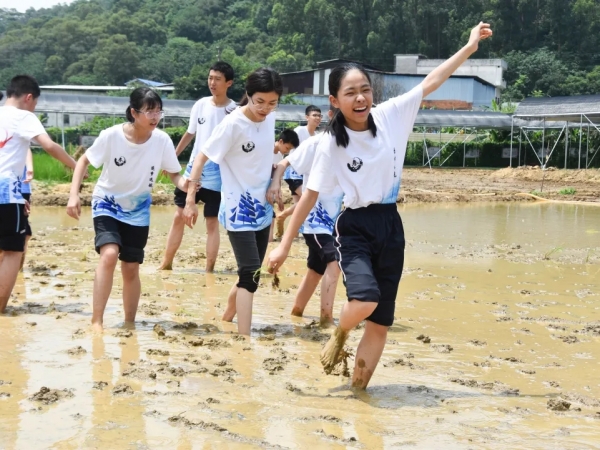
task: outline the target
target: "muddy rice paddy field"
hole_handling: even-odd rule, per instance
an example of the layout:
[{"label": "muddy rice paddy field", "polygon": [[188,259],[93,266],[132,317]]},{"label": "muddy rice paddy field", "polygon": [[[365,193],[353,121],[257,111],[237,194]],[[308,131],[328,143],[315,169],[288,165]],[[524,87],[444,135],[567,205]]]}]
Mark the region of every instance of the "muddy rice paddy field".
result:
[{"label": "muddy rice paddy field", "polygon": [[[396,317],[380,364],[366,393],[351,390],[342,367],[334,377],[323,374],[317,355],[330,333],[317,327],[318,299],[312,299],[302,320],[289,316],[294,294],[305,270],[306,248],[299,239],[281,273],[281,286],[275,290],[266,276],[255,298],[252,338],[248,341],[234,333],[237,325],[220,322],[228,291],[235,278],[235,262],[225,233],[215,275],[203,273],[205,235],[201,223],[186,236],[172,272],[156,271],[172,216],[172,207],[153,206],[151,234],[142,270],[142,297],[135,328],[123,326],[119,274],[105,316],[104,336],[90,333],[92,283],[96,261],[89,207],[79,223],[67,217],[64,208],[36,206],[32,213],[34,237],[25,267],[5,315],[0,316],[0,449],[130,448],[135,449],[257,448],[578,449],[600,449],[600,207],[518,200],[518,196],[489,202],[481,199],[535,190],[540,181],[521,179],[522,173],[477,172],[437,171],[428,181],[424,170],[405,173],[403,193],[408,200],[398,206],[407,234],[406,266],[397,300]],[[553,180],[545,186],[557,193],[560,187],[573,186],[586,201],[598,200],[597,173],[588,172],[586,180]],[[334,311],[336,318],[345,296],[340,283]],[[354,349],[362,332],[356,329],[348,342]]]}]

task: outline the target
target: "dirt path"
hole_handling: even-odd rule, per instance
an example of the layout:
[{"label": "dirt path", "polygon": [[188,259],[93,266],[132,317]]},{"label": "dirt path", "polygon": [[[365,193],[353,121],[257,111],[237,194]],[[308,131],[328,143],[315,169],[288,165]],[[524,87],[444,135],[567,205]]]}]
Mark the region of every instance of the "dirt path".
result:
[{"label": "dirt path", "polygon": [[[589,170],[557,170],[551,169],[544,171],[536,167],[524,167],[515,169],[508,168],[497,170],[475,169],[405,168],[403,172],[402,188],[398,199],[400,203],[472,202],[523,201],[532,201],[528,197],[515,194],[536,192],[544,198],[559,200],[600,202],[600,171],[595,169]],[[34,194],[35,204],[41,206],[66,206],[68,200],[69,184],[56,184],[52,185],[39,182],[34,184]],[[156,188],[153,197],[153,205],[172,205],[172,186],[163,185]],[[86,205],[90,204],[93,184],[87,183],[82,190],[82,202]],[[575,194],[561,194],[560,190],[574,188]],[[286,187],[284,191],[289,201],[289,193]]]}]

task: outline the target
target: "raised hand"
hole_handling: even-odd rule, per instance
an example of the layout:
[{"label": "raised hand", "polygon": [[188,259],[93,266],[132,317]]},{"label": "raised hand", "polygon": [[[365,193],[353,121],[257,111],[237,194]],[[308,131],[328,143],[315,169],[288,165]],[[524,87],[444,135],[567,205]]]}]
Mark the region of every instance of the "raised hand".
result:
[{"label": "raised hand", "polygon": [[474,52],[478,49],[478,45],[480,41],[489,38],[493,33],[491,29],[490,24],[481,22],[472,29],[470,34],[469,41],[467,45],[471,47]]}]

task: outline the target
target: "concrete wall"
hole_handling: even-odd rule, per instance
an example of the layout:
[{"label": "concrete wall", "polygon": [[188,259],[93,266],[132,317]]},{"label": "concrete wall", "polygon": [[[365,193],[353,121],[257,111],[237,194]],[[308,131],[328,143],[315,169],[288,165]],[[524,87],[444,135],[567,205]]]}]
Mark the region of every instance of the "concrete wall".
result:
[{"label": "concrete wall", "polygon": [[[500,59],[469,59],[462,66],[457,69],[454,75],[476,76],[492,84],[497,87],[506,88],[506,83],[503,77],[503,73],[507,68],[507,63]],[[418,61],[417,68],[417,73],[427,75],[435,68],[441,64],[445,60],[437,59],[430,60],[428,59],[423,59]]]}]

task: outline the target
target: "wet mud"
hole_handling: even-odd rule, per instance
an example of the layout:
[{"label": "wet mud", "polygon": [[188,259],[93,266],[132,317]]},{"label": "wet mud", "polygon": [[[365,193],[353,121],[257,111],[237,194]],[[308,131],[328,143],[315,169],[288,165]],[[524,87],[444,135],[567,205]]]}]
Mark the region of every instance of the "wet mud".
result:
[{"label": "wet mud", "polygon": [[[351,333],[330,376],[324,373],[319,357],[333,330],[320,328],[317,293],[301,318],[290,316],[295,292],[305,271],[306,248],[297,241],[274,289],[272,276],[263,273],[255,300],[251,339],[236,335],[236,323],[220,322],[231,284],[235,282],[235,261],[225,233],[215,274],[203,273],[205,237],[202,223],[186,235],[172,271],[156,271],[172,216],[171,208],[154,207],[145,263],[141,266],[142,294],[135,327],[124,326],[119,269],[105,316],[105,333],[99,337],[90,331],[92,284],[96,262],[89,208],[79,224],[68,219],[62,208],[37,208],[31,217],[35,234],[24,269],[0,326],[0,448],[361,448],[438,448],[593,449],[600,443],[600,382],[597,375],[600,337],[600,208],[528,203],[399,205],[407,237],[405,270],[397,299],[395,317],[381,361],[366,392],[351,388],[349,377],[355,362],[353,355],[365,325]],[[335,319],[345,299],[341,281],[334,308]]]}]

